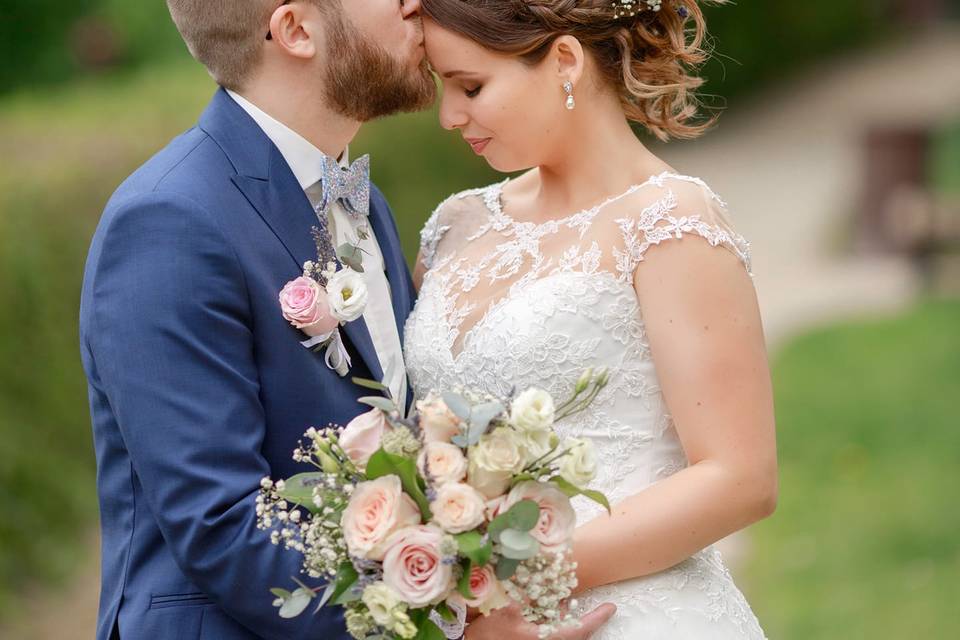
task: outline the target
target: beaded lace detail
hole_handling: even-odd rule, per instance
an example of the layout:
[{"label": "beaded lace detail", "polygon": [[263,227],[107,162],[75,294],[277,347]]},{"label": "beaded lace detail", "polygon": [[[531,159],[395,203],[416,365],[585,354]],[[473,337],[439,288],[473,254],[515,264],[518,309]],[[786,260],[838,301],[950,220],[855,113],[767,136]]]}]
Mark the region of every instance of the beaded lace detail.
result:
[{"label": "beaded lace detail", "polygon": [[[454,195],[437,208],[422,232],[421,260],[427,268],[418,301],[405,330],[405,358],[412,386],[418,398],[430,390],[465,386],[503,396],[533,385],[565,398],[586,367],[609,367],[611,381],[589,409],[556,425],[561,435],[591,438],[596,446],[600,469],[594,485],[615,503],[686,467],[687,461],[660,390],[633,282],[633,275],[654,245],[691,236],[731,252],[750,270],[749,244],[731,229],[724,202],[699,179],[664,172],[592,208],[540,223],[516,221],[504,212],[503,183]],[[619,614],[594,637],[603,640],[634,638],[709,639],[760,639],[765,636],[714,548],[707,548],[668,571],[591,590],[580,598],[585,607],[611,600],[619,605]],[[581,523],[599,515],[600,507],[579,498],[573,501]]]}]

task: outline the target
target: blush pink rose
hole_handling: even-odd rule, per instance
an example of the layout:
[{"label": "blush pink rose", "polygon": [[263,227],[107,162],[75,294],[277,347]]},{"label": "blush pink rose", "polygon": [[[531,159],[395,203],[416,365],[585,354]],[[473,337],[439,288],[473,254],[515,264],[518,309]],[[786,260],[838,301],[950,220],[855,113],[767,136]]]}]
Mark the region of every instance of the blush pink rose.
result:
[{"label": "blush pink rose", "polygon": [[285,284],[279,295],[279,299],[283,317],[295,327],[312,337],[328,334],[338,326],[339,322],[331,312],[325,290],[313,279],[305,276],[301,276]]},{"label": "blush pink rose", "polygon": [[450,442],[452,438],[460,433],[461,421],[446,405],[442,399],[433,395],[416,403],[416,408],[419,413],[420,419],[419,423],[422,430],[424,442]]},{"label": "blush pink rose", "polygon": [[364,469],[371,456],[380,449],[382,437],[390,428],[387,422],[385,414],[379,409],[374,409],[356,417],[348,423],[339,436],[339,444],[350,459],[360,470]]},{"label": "blush pink rose", "polygon": [[433,525],[421,525],[403,529],[393,534],[387,543],[387,550],[383,560],[383,582],[402,595],[405,601],[413,608],[423,607],[440,601],[447,597],[454,584],[453,564],[444,563],[440,548],[444,535],[441,529]]},{"label": "blush pink rose", "polygon": [[570,498],[553,485],[532,481],[518,483],[508,494],[504,509],[508,509],[518,502],[527,499],[532,500],[540,506],[540,517],[538,523],[530,533],[540,544],[543,551],[547,553],[557,553],[567,550],[572,542],[576,521],[576,515],[570,503]]},{"label": "blush pink rose", "polygon": [[351,555],[365,559],[382,561],[387,548],[387,542],[391,535],[401,529],[419,524],[421,517],[419,509],[413,500],[403,492],[400,479],[394,475],[386,475],[371,481],[362,482],[357,485],[342,516],[341,523],[346,544]]},{"label": "blush pink rose", "polygon": [[481,567],[475,566],[472,569],[469,582],[470,590],[474,598],[464,598],[464,602],[469,606],[480,610],[483,615],[488,615],[492,610],[507,606],[510,602],[505,590],[500,582],[496,577],[493,568],[489,565]]}]

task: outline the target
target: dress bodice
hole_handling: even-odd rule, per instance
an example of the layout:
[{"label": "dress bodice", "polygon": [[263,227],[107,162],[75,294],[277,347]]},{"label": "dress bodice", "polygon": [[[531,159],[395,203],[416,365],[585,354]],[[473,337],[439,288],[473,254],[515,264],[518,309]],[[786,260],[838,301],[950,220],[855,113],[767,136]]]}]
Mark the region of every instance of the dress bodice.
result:
[{"label": "dress bodice", "polygon": [[[737,255],[750,271],[749,244],[731,228],[723,201],[698,179],[664,172],[591,209],[538,224],[513,220],[503,210],[502,183],[454,195],[437,208],[422,232],[421,259],[427,268],[417,303],[405,329],[405,358],[415,397],[460,386],[502,397],[532,386],[548,390],[559,402],[567,398],[584,369],[607,367],[611,381],[587,410],[557,423],[559,435],[592,439],[599,461],[595,487],[615,503],[684,468],[688,464],[661,392],[632,277],[649,249],[665,241],[693,236]],[[709,548],[676,568],[644,581],[644,601],[654,605],[660,600],[656,587],[676,591],[678,575],[686,586],[701,572],[736,591],[715,551]],[[728,593],[706,578],[701,605],[717,613],[727,609]],[[636,605],[639,591],[620,584],[589,596]],[[581,523],[597,516],[602,508],[580,497],[573,502]],[[602,638],[635,637],[617,633],[614,623]],[[744,601],[739,618],[753,619]],[[664,582],[673,571],[673,582]]]}]

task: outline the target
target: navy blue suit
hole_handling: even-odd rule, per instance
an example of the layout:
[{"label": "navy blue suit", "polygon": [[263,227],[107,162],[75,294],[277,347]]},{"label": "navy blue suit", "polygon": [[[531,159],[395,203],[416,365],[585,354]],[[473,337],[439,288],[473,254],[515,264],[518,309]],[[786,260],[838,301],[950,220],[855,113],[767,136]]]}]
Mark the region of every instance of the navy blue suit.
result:
[{"label": "navy blue suit", "polygon": [[[341,615],[333,608],[291,620],[280,619],[268,588],[290,586],[301,565],[299,554],[270,545],[268,534],[255,528],[254,502],[262,476],[285,477],[307,469],[291,460],[292,451],[306,427],[343,424],[366,409],[355,400],[366,393],[351,382],[351,375],[379,379],[383,374],[363,318],[343,328],[353,365],[345,379],[326,367],[322,356],[298,344],[305,337],[282,318],[277,295],[286,282],[300,275],[303,262],[317,258],[310,228],[317,223],[312,207],[281,154],[260,127],[221,89],[198,122],[127,179],[109,201],[94,237],[85,270],[80,319],[81,353],[88,380],[98,472],[103,558],[98,640],[222,639],[347,639]],[[399,331],[414,302],[414,290],[389,208],[381,193],[372,189],[370,222],[384,256]]]}]

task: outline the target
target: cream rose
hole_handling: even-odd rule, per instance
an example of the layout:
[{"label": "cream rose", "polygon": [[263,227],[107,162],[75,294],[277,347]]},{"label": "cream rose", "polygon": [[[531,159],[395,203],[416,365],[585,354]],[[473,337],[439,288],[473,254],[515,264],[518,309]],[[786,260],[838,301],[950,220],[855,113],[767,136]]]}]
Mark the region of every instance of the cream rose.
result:
[{"label": "cream rose", "polygon": [[541,389],[531,388],[525,391],[515,398],[511,406],[511,420],[513,425],[521,431],[536,431],[551,430],[555,417],[555,407],[553,399],[549,393]]},{"label": "cream rose", "polygon": [[391,429],[384,413],[379,409],[374,409],[356,417],[348,423],[339,436],[339,444],[350,459],[358,468],[364,469],[371,456],[380,449],[383,436]]},{"label": "cream rose", "polygon": [[433,441],[426,444],[418,456],[417,465],[422,477],[430,479],[434,484],[439,485],[463,480],[466,475],[468,466],[467,461],[460,447],[446,442]]},{"label": "cream rose", "polygon": [[471,607],[479,609],[483,615],[488,615],[491,611],[508,605],[510,601],[503,586],[496,577],[492,567],[487,565],[482,567],[473,566],[471,573],[469,583],[473,598],[464,598],[464,602]]},{"label": "cream rose", "polygon": [[359,483],[351,495],[348,505],[344,511],[341,521],[345,542],[351,555],[370,560],[383,560],[387,547],[387,539],[396,531],[419,524],[421,515],[416,503],[402,491],[400,479],[394,475],[386,475],[371,481]]},{"label": "cream rose", "polygon": [[447,483],[439,487],[436,492],[436,497],[430,504],[434,522],[448,532],[453,534],[460,533],[474,529],[484,522],[486,503],[485,496],[471,486],[461,483]]},{"label": "cream rose", "polygon": [[437,441],[450,442],[453,437],[460,433],[461,420],[450,410],[441,398],[432,396],[416,403],[416,408],[420,417],[420,425],[425,443]]},{"label": "cream rose", "polygon": [[481,437],[478,443],[469,450],[468,483],[489,498],[494,498],[503,493],[509,485],[511,477],[522,470],[527,461],[526,454],[521,442],[521,436],[516,432],[506,427],[500,427]]},{"label": "cream rose", "polygon": [[440,548],[444,535],[443,531],[434,525],[420,525],[398,531],[391,536],[386,545],[387,550],[383,560],[383,582],[400,593],[411,607],[417,608],[436,603],[447,596],[454,583],[453,564],[444,563]]},{"label": "cream rose", "polygon": [[384,627],[391,628],[395,621],[394,610],[399,607],[406,608],[400,595],[394,589],[382,582],[378,581],[366,587],[362,594],[362,600],[369,610],[371,616],[377,624]]},{"label": "cream rose", "polygon": [[351,322],[361,317],[365,309],[368,295],[367,287],[362,274],[348,268],[344,268],[336,272],[328,281],[326,289],[329,304],[333,315],[343,322]]},{"label": "cream rose", "polygon": [[305,276],[301,276],[287,283],[279,294],[279,300],[283,317],[295,327],[312,337],[320,336],[328,334],[338,326],[339,322],[332,312],[328,303],[327,294],[314,279]]},{"label": "cream rose", "polygon": [[597,462],[593,443],[589,440],[585,439],[569,438],[565,444],[567,452],[560,460],[560,465],[559,469],[561,477],[577,487],[582,488],[594,479],[597,469]]},{"label": "cream rose", "polygon": [[547,553],[556,553],[566,550],[571,544],[576,523],[576,515],[567,496],[553,485],[532,481],[518,483],[508,494],[505,509],[508,509],[518,502],[527,499],[532,500],[540,506],[540,517],[538,523],[530,533],[541,545],[541,550]]}]

